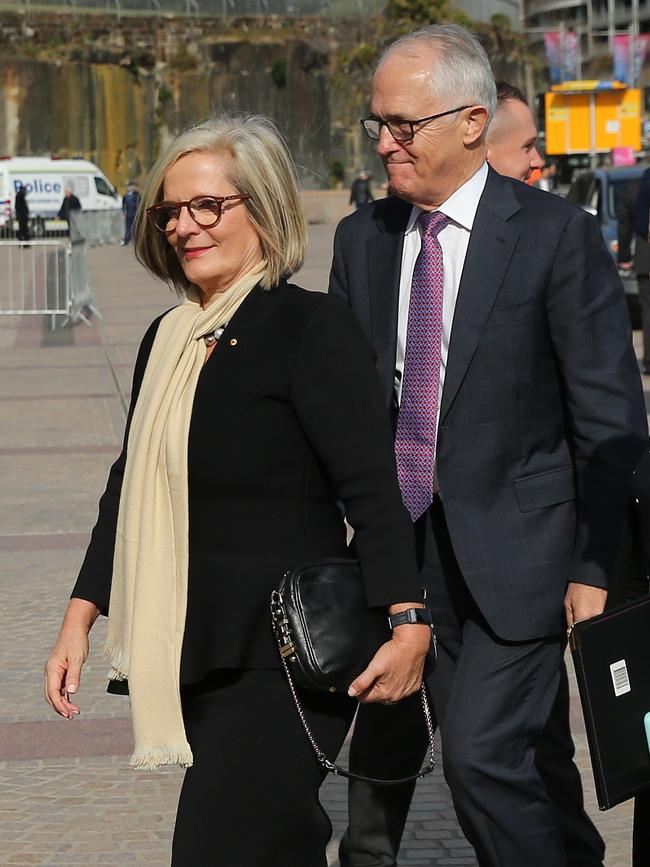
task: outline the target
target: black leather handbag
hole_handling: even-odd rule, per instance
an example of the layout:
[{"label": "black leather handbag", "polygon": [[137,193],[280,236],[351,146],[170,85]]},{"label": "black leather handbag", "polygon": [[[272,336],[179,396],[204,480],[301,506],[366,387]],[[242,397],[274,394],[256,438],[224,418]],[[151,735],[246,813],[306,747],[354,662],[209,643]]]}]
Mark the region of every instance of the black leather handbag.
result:
[{"label": "black leather handbag", "polygon": [[[386,613],[367,607],[358,561],[349,559],[328,559],[295,567],[285,574],[278,590],[273,592],[271,600],[272,623],[282,663],[301,722],[318,760],[324,769],[334,774],[377,784],[392,785],[418,779],[434,770],[434,728],[425,685],[421,686],[421,699],[429,740],[428,762],[418,773],[400,779],[382,780],[356,774],[329,761],[316,742],[301,704],[297,688],[345,693],[351,683],[367,666],[381,645],[390,639],[391,633]],[[435,661],[435,641],[432,636],[430,663]]]}]

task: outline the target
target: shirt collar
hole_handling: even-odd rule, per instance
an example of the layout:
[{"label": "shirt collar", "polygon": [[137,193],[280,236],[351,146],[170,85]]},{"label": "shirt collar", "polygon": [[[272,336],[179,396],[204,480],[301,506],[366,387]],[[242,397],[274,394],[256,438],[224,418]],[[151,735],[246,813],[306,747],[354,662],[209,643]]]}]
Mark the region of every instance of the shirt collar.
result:
[{"label": "shirt collar", "polygon": [[[438,210],[445,214],[451,221],[468,231],[472,230],[479,202],[487,180],[488,172],[488,165],[485,161],[477,172],[460,187],[444,202],[440,206]],[[423,209],[413,205],[406,229],[407,234],[413,231],[416,227],[416,222]]]}]

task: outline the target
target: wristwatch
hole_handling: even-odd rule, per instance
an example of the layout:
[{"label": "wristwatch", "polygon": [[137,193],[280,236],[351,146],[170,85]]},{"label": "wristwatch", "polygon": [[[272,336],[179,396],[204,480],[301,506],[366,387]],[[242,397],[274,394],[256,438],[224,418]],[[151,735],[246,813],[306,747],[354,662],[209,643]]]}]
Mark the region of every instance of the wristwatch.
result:
[{"label": "wristwatch", "polygon": [[427,608],[408,608],[398,613],[388,616],[389,625],[391,629],[406,624],[423,624],[433,627],[431,611]]}]

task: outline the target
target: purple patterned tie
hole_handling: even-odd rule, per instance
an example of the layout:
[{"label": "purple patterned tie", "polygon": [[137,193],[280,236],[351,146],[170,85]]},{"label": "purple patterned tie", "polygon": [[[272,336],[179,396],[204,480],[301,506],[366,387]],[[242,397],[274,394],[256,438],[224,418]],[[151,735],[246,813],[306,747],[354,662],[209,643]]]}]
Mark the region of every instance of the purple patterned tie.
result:
[{"label": "purple patterned tie", "polygon": [[422,232],[421,248],[414,268],[409,306],[404,368],[395,444],[398,477],[404,503],[415,522],[432,504],[439,396],[443,311],[443,254],[437,235],[449,223],[449,218],[439,212],[426,212],[419,215]]}]

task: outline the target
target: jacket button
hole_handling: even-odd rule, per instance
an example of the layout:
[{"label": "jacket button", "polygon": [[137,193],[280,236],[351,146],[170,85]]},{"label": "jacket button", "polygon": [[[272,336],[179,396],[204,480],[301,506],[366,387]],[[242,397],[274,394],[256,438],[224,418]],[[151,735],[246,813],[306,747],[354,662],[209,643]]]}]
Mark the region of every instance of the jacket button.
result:
[{"label": "jacket button", "polygon": [[238,342],[236,338],[232,338],[230,341],[230,346],[236,346]]}]

